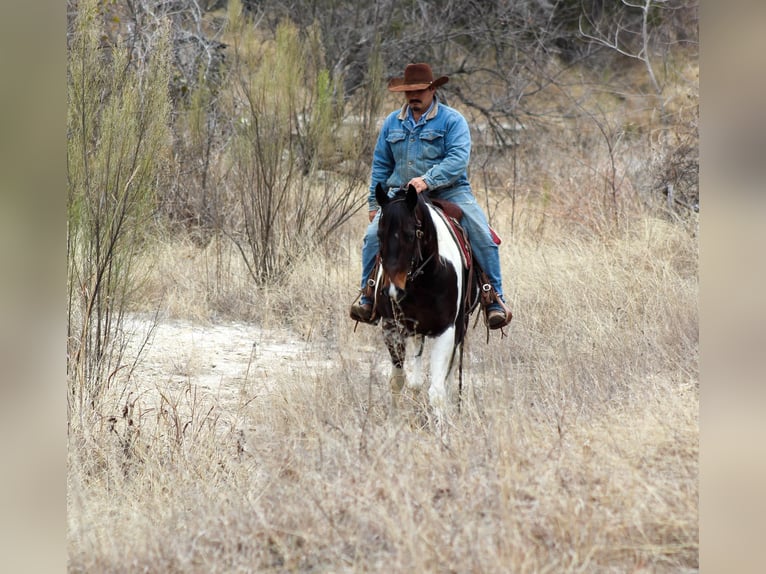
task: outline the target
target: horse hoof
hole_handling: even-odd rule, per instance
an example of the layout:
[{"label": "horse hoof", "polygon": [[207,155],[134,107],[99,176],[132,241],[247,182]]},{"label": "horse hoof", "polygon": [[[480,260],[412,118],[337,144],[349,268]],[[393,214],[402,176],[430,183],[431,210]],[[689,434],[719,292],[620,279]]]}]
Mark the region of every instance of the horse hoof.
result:
[{"label": "horse hoof", "polygon": [[393,393],[400,394],[404,386],[405,382],[405,375],[402,373],[399,373],[392,375],[389,381],[390,387]]}]

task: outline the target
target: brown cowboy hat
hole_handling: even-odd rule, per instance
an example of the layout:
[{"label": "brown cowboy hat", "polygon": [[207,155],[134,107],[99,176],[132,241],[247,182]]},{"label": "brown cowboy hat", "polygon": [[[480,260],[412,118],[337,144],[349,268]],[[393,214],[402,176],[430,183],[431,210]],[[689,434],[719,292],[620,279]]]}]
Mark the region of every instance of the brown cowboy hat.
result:
[{"label": "brown cowboy hat", "polygon": [[432,86],[436,88],[448,82],[449,78],[446,76],[442,76],[435,80],[431,68],[427,63],[408,64],[405,69],[403,78],[394,78],[389,81],[388,86],[388,90],[393,92],[416,91],[422,90]]}]

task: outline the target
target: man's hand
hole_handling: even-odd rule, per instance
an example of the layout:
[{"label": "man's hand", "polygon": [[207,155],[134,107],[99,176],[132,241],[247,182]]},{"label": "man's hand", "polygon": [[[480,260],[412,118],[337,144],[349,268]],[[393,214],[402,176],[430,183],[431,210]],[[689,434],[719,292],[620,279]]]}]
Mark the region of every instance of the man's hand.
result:
[{"label": "man's hand", "polygon": [[412,185],[416,190],[418,194],[428,189],[428,186],[425,181],[422,177],[415,177],[410,180],[407,185]]},{"label": "man's hand", "polygon": [[377,210],[373,210],[368,212],[369,221],[372,222],[374,218],[377,213]]}]

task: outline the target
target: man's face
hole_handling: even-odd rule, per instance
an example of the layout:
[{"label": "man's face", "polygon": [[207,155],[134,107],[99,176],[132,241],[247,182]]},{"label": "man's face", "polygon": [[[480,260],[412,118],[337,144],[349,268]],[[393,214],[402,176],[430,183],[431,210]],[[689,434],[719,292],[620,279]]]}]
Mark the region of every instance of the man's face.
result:
[{"label": "man's face", "polygon": [[420,114],[427,110],[433,99],[434,89],[430,87],[422,90],[414,91],[405,91],[406,100],[413,112]]}]

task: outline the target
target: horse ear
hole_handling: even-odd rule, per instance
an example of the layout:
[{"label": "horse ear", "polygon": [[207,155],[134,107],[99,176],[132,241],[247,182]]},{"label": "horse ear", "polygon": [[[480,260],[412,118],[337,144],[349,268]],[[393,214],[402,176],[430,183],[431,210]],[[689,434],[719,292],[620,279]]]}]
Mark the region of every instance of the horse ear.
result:
[{"label": "horse ear", "polygon": [[382,184],[378,182],[375,189],[375,195],[378,205],[382,208],[387,204],[389,199],[387,193]]},{"label": "horse ear", "polygon": [[410,211],[413,211],[417,204],[418,196],[416,189],[413,185],[409,185],[407,189],[406,196],[406,203]]}]

